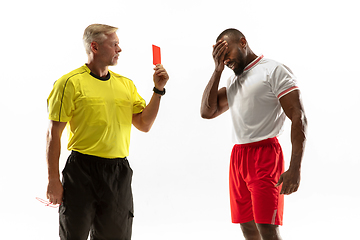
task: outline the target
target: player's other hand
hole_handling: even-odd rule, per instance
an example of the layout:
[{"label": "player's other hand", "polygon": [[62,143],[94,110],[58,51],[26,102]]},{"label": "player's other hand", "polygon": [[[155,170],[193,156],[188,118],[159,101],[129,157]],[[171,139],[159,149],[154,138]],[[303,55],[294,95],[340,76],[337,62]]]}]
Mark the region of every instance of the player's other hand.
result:
[{"label": "player's other hand", "polygon": [[288,195],[293,193],[297,191],[299,187],[300,183],[300,172],[299,170],[295,170],[289,169],[289,170],[285,172],[281,175],[279,180],[275,187],[279,187],[282,183],[282,188],[280,194],[283,194]]}]

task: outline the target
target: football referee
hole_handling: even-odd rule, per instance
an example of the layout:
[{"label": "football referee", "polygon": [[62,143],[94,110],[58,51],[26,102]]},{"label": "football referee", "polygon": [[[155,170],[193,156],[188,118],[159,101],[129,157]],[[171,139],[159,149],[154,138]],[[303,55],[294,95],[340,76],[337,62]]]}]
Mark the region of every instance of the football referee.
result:
[{"label": "football referee", "polygon": [[[88,58],[88,62],[79,68],[70,72],[56,81],[48,98],[48,107],[50,123],[47,134],[47,152],[48,176],[47,197],[52,204],[60,204],[59,211],[59,231],[60,239],[75,240],[87,240],[89,233],[91,239],[131,239],[131,234],[133,214],[133,201],[131,187],[132,170],[126,157],[129,153],[130,133],[132,124],[141,131],[148,132],[154,122],[157,115],[161,98],[165,93],[165,86],[169,78],[168,74],[161,64],[155,65],[153,78],[154,84],[153,94],[148,106],[138,93],[133,81],[109,70],[109,66],[116,65],[121,50],[115,27],[99,24],[92,24],[85,29],[83,39]],[[69,133],[68,148],[71,153],[62,172],[63,177],[61,183],[59,169],[60,145],[60,138],[66,125]]]}]

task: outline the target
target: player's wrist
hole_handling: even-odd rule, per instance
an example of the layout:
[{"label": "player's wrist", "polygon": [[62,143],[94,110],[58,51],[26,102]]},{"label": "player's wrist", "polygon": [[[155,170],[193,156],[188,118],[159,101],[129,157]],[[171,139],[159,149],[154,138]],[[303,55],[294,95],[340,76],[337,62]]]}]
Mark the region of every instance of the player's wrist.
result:
[{"label": "player's wrist", "polygon": [[224,67],[218,66],[216,68],[215,66],[215,71],[216,73],[220,74],[224,71]]}]

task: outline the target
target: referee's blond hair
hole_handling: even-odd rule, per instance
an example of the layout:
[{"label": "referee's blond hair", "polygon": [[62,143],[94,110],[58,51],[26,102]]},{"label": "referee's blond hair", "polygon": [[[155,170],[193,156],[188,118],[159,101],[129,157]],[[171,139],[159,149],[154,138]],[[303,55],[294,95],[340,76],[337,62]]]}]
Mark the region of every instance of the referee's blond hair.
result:
[{"label": "referee's blond hair", "polygon": [[106,34],[110,34],[117,31],[119,29],[118,28],[103,24],[92,24],[87,27],[84,32],[83,38],[83,42],[85,47],[86,53],[89,54],[91,53],[91,44],[92,42],[96,42],[100,44],[106,39]]}]

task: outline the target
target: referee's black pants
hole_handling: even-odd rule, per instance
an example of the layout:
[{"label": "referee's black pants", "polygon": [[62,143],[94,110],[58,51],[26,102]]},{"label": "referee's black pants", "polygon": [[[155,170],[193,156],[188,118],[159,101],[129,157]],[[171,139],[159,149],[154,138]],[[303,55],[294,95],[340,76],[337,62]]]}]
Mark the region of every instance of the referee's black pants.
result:
[{"label": "referee's black pants", "polygon": [[59,209],[59,221],[60,225],[59,234],[61,240],[87,240],[89,233],[91,240],[130,240],[131,236],[133,216],[133,200],[131,187],[132,171],[126,158],[107,159],[83,154],[73,151],[69,157],[63,171],[63,186],[64,190],[63,201]]}]

